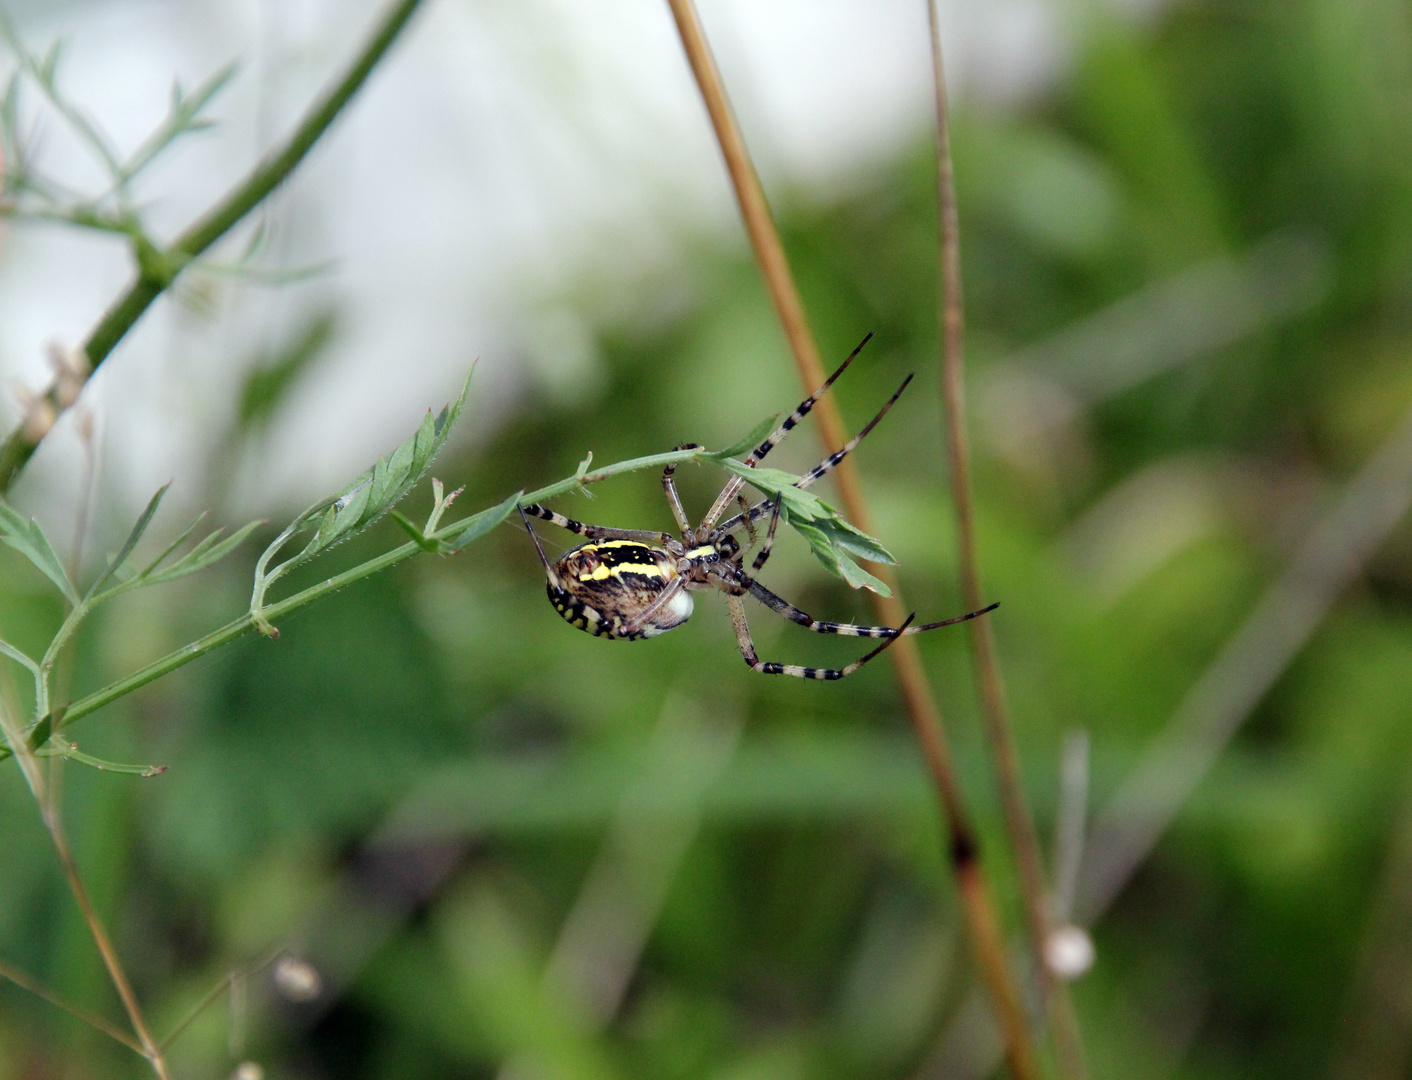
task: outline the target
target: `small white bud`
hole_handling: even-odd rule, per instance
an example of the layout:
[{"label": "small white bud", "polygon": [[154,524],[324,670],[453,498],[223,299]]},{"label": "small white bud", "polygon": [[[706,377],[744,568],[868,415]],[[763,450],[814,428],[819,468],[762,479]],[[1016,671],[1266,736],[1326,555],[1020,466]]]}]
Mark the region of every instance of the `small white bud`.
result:
[{"label": "small white bud", "polygon": [[254,1061],[247,1060],[240,1063],[231,1074],[231,1080],[264,1080],[265,1071],[261,1065]]},{"label": "small white bud", "polygon": [[316,968],[306,960],[295,956],[284,956],[276,963],[273,973],[273,981],[278,991],[289,1000],[298,1003],[306,1003],[315,999],[322,993],[322,980]]},{"label": "small white bud", "polygon": [[1045,949],[1045,960],[1049,967],[1059,978],[1069,981],[1076,979],[1088,971],[1095,961],[1095,949],[1091,938],[1085,930],[1073,924],[1067,924],[1055,928],[1050,934]]}]

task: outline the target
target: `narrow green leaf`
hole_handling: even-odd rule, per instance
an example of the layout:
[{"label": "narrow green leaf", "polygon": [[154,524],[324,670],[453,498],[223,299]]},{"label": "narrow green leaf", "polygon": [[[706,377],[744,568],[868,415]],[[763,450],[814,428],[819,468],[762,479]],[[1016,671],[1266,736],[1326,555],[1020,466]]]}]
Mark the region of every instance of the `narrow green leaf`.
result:
[{"label": "narrow green leaf", "polygon": [[55,86],[58,68],[64,43],[62,39],[56,39],[51,46],[38,67],[37,74],[40,80],[44,85],[52,90]]},{"label": "narrow green leaf", "polygon": [[146,578],[149,584],[164,583],[199,571],[217,562],[233,551],[255,530],[265,523],[258,520],[250,522],[224,539],[219,539],[224,530],[218,529],[209,534],[183,556],[170,566]]},{"label": "narrow green leaf", "polygon": [[151,499],[133,527],[118,554],[109,562],[108,566],[88,590],[85,599],[94,597],[105,583],[124,565],[151,522],[162,499],[170,486],[170,481],[158,489]]},{"label": "narrow green leaf", "polygon": [[207,513],[203,510],[163,551],[158,557],[153,560],[138,575],[145,578],[151,574],[177,550],[181,547],[207,517]]},{"label": "narrow green leaf", "polygon": [[180,82],[173,81],[168,112],[159,126],[154,129],[119,169],[120,183],[126,183],[142,171],[180,136],[212,126],[212,121],[198,117],[201,110],[219,92],[235,73],[236,64],[230,63],[218,71],[188,95],[184,94]]},{"label": "narrow green leaf", "polygon": [[437,541],[428,538],[417,525],[396,509],[388,511],[388,516],[424,551],[432,554],[441,551]]},{"label": "narrow green leaf", "polygon": [[8,81],[0,107],[0,130],[3,130],[7,144],[6,149],[16,153],[19,149],[20,133],[18,116],[19,102],[20,70],[16,69]]},{"label": "narrow green leaf", "polygon": [[189,116],[195,116],[233,79],[239,69],[239,61],[232,60],[214,73],[181,100]]},{"label": "narrow green leaf", "polygon": [[889,553],[869,537],[846,522],[826,504],[822,504],[832,516],[802,520],[797,518],[786,497],[781,512],[782,518],[809,543],[810,549],[829,572],[843,578],[853,588],[866,588],[883,596],[891,596],[888,586],[856,563],[852,556],[854,548],[864,548],[868,553],[861,557],[872,559],[872,553],[880,553],[887,558],[881,561],[895,562]]},{"label": "narrow green leaf", "polygon": [[711,452],[705,456],[714,460],[737,457],[757,447],[777,426],[778,414],[763,419],[743,437],[723,450]]},{"label": "narrow green leaf", "polygon": [[827,535],[812,522],[790,520],[789,524],[808,542],[811,550],[823,565],[832,573],[842,577],[834,547],[829,542]]},{"label": "narrow green leaf", "polygon": [[[313,364],[325,356],[336,329],[336,321],[331,311],[325,310],[313,316],[297,333],[291,341],[272,353],[262,357],[253,365],[242,386],[237,411],[238,423],[243,432],[263,426],[283,402],[291,389]],[[241,256],[242,260],[253,257],[265,234],[264,228],[257,228],[252,235],[251,244]]]},{"label": "narrow green leaf", "polygon": [[515,511],[516,503],[523,497],[523,492],[517,492],[500,504],[482,511],[460,522],[454,523],[440,533],[451,551],[458,551],[485,535],[509,517]]},{"label": "narrow green leaf", "polygon": [[77,606],[80,600],[76,590],[70,581],[61,561],[38,523],[32,519],[27,520],[4,501],[0,499],[0,540],[23,555],[59,588],[72,605]]},{"label": "narrow green leaf", "polygon": [[765,467],[749,467],[730,458],[719,461],[722,466],[744,479],[753,486],[768,495],[780,494],[786,509],[791,512],[796,520],[811,520],[838,517],[836,511],[810,492],[795,486],[800,477],[782,470]]}]

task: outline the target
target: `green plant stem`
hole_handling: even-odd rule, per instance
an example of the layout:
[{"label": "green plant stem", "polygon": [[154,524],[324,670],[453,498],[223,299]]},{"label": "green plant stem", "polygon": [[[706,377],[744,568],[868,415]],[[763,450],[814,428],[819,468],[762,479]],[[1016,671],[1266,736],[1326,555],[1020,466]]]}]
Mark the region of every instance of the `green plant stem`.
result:
[{"label": "green plant stem", "polygon": [[[1048,964],[1046,952],[1051,930],[1049,895],[1037,834],[1023,787],[1018,758],[991,620],[971,620],[972,657],[1009,839],[1018,866],[1025,921],[1035,955],[1035,967],[1055,1038],[1060,1075],[1066,1080],[1082,1080],[1087,1074],[1079,1025],[1067,987]],[[940,228],[939,327],[941,350],[941,389],[947,425],[948,460],[957,526],[960,572],[964,602],[978,608],[983,604],[965,407],[964,310],[959,225],[950,142],[944,62],[936,0],[928,1],[935,98],[937,173]]]},{"label": "green plant stem", "polygon": [[[70,704],[52,730],[51,735],[131,692],[253,631],[256,625],[254,613],[247,612],[229,623],[119,680]],[[260,616],[272,622],[353,583],[399,564],[424,550],[417,542],[408,542],[384,554],[262,608]],[[568,478],[524,494],[521,500],[526,503],[539,502],[621,473],[694,460],[709,460],[709,450],[694,448],[667,452],[631,459]],[[472,515],[436,532],[431,539],[454,538]],[[9,756],[12,751],[0,750],[0,761]]]},{"label": "green plant stem", "polygon": [[[55,731],[64,730],[75,721],[151,682],[253,631],[255,627],[254,616],[247,612],[239,618],[96,692],[79,699],[68,708]],[[385,554],[263,608],[262,614],[272,622],[329,594],[404,561],[423,550],[416,544],[409,542]]]},{"label": "green plant stem", "polygon": [[[111,306],[82,345],[90,373],[103,363],[126,333],[193,259],[197,258],[256,207],[298,166],[385,54],[423,0],[399,0],[390,7],[348,69],[318,98],[282,146],[264,159],[217,204],[179,235],[167,251],[139,252],[138,276]],[[71,405],[57,380],[42,396],[50,414],[41,426],[23,422],[0,445],[0,494],[6,493],[58,416]]]}]

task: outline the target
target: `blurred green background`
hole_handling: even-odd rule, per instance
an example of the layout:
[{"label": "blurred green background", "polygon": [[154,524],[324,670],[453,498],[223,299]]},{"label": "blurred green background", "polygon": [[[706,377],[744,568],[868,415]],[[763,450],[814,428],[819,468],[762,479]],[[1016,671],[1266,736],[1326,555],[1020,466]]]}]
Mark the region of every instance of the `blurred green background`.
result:
[{"label": "blurred green background", "polygon": [[[1086,14],[1064,77],[1021,109],[962,104],[955,119],[983,565],[1032,803],[1047,844],[1064,795],[1100,812],[1153,745],[1151,803],[1201,748],[1220,754],[1102,914],[1082,907],[1112,863],[1112,829],[1092,834],[1077,872],[1078,918],[1094,915],[1095,967],[1072,986],[1094,1078],[1388,1078],[1412,1076],[1412,767],[1412,529],[1394,521],[1405,507],[1412,359],[1412,12],[1393,0],[1243,0],[1173,3],[1136,22]],[[274,1077],[760,1078],[985,1076],[997,1058],[956,908],[938,818],[885,662],[836,685],[762,678],[741,664],[722,601],[704,593],[688,626],[651,643],[607,643],[569,629],[544,601],[542,573],[525,535],[507,525],[454,558],[424,557],[288,620],[278,641],[246,640],[88,719],[74,732],[86,751],[172,766],[150,781],[66,769],[62,796],[79,858],[159,1031],[235,967],[286,944],[320,972],[313,1001],[290,1000],[263,971],[206,1011],[171,1048],[177,1076],[223,1076],[250,1060]],[[433,466],[467,511],[571,474],[589,449],[602,464],[694,441],[721,446],[801,397],[757,272],[740,242],[686,231],[676,238],[687,283],[640,280],[629,303],[594,279],[565,283],[556,301],[589,325],[604,374],[591,388],[533,390],[486,440]],[[835,392],[851,428],[860,427],[909,370],[920,378],[857,455],[880,537],[900,559],[903,594],[924,620],[960,612],[936,378],[936,212],[932,149],[922,130],[911,147],[835,196],[778,188],[770,191],[825,357],[841,358],[868,329],[877,337]],[[89,1009],[121,1015],[16,769],[0,776],[0,955]],[[87,628],[71,678],[73,697],[193,638],[242,609],[256,545],[212,574],[118,604]],[[0,1077],[143,1076],[140,1059],[13,986],[0,983]],[[921,639],[1006,916],[1018,936],[1018,901],[974,705],[964,630]],[[338,310],[311,312],[268,357],[227,437],[235,455],[326,347]],[[866,606],[786,535],[764,575],[771,588],[823,618],[868,620]],[[656,474],[639,472],[555,503],[567,515],[618,527],[670,527]],[[60,613],[42,578],[0,551],[0,634],[26,647],[43,641]],[[1309,600],[1307,636],[1288,618],[1242,628],[1315,530],[1366,538],[1348,565],[1316,557],[1284,594]],[[750,612],[762,658],[815,665],[846,663],[859,644],[812,636],[756,607]],[[1168,728],[1203,677],[1209,708],[1239,730]],[[1089,737],[1090,789],[1060,784],[1062,747],[1074,731]],[[329,555],[306,580],[401,541],[386,525]],[[698,516],[724,477],[709,466],[682,470],[683,496]],[[820,455],[808,425],[778,450],[779,465],[802,471]],[[1150,809],[1139,789],[1107,823],[1120,833]],[[1360,489],[1346,486],[1381,452],[1388,466]]]}]

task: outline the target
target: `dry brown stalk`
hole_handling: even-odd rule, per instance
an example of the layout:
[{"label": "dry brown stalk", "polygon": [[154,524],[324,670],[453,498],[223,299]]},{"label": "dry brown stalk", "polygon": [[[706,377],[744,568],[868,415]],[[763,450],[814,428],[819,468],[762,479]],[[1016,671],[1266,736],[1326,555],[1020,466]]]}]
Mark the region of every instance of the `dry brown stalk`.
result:
[{"label": "dry brown stalk", "polygon": [[[1011,1074],[1020,1080],[1038,1078],[1036,1057],[1015,981],[1007,963],[1000,921],[978,858],[975,836],[963,803],[939,708],[934,701],[914,640],[904,636],[887,651],[896,669],[905,704],[942,805],[952,839],[952,861],[973,948],[1002,1027]],[[701,92],[730,176],[746,230],[787,338],[806,393],[822,384],[826,376],[790,267],[755,170],[691,0],[668,0],[689,62]],[[840,494],[849,518],[863,531],[871,531],[870,519],[851,459],[845,459],[836,471]],[[815,405],[822,441],[831,453],[845,442],[843,424],[830,394]],[[896,626],[906,617],[893,576],[884,566],[871,568],[893,591],[892,597],[871,597],[880,622]]]},{"label": "dry brown stalk", "polygon": [[[1025,794],[991,620],[977,619],[970,621],[973,665],[1004,812],[1006,829],[1018,867],[1025,918],[1034,953],[1040,989],[1048,1009],[1062,1076],[1069,1080],[1082,1080],[1086,1073],[1081,1035],[1067,986],[1047,961],[1047,947],[1052,931],[1049,896],[1037,833]],[[973,610],[983,606],[971,480],[970,453],[965,409],[964,300],[961,269],[959,226],[951,151],[944,62],[936,0],[928,0],[937,128],[936,143],[940,233],[939,318],[941,390],[947,425],[948,461],[957,528],[963,602]]]}]

